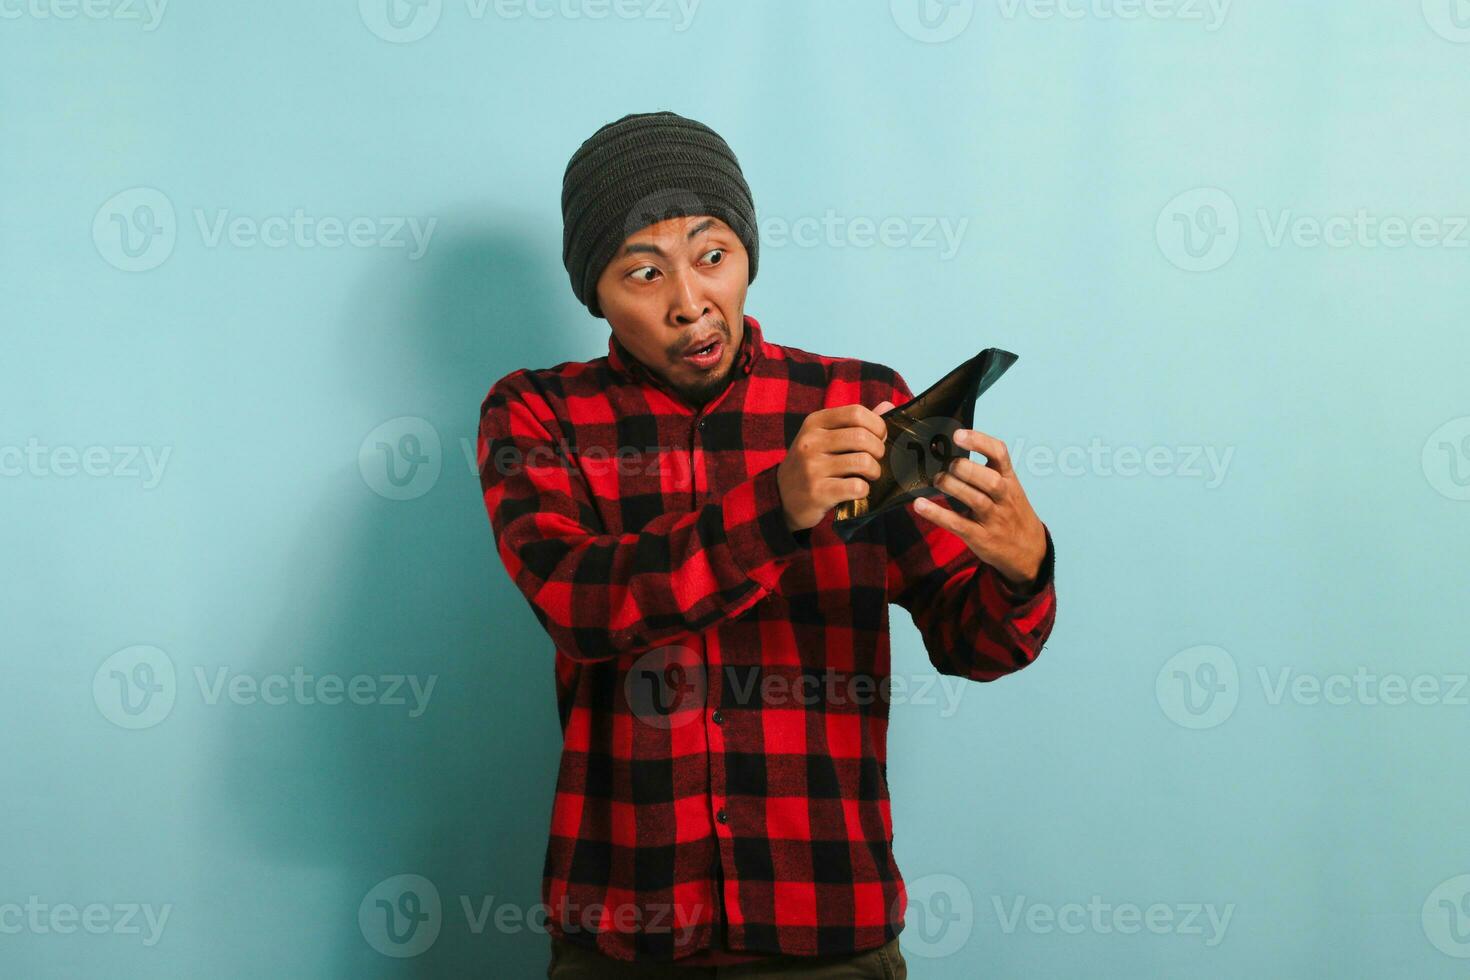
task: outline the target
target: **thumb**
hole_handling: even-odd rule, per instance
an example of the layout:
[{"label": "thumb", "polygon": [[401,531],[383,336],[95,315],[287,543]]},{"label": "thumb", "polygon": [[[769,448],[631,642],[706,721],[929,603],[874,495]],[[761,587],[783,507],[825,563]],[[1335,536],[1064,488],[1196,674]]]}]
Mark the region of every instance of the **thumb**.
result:
[{"label": "thumb", "polygon": [[891,401],[884,400],[872,409],[874,413],[881,416],[895,407]]}]

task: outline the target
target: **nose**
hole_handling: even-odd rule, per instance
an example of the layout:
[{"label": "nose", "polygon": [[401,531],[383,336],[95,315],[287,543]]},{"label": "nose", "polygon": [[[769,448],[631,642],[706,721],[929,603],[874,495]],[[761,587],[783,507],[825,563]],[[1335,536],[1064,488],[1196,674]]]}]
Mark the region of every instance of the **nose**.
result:
[{"label": "nose", "polygon": [[676,324],[681,326],[699,322],[710,309],[704,298],[697,277],[691,275],[687,272],[678,272],[673,275],[673,290],[670,311],[670,316]]}]

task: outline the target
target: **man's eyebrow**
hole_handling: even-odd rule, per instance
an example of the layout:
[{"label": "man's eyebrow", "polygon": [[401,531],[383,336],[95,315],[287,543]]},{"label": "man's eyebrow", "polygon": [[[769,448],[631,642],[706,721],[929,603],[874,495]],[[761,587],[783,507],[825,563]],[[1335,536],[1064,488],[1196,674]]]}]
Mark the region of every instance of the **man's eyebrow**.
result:
[{"label": "man's eyebrow", "polygon": [[[625,247],[622,253],[623,256],[639,253],[651,253],[663,257],[667,257],[660,247],[655,245],[642,243],[632,243]],[[708,218],[698,224],[689,231],[687,239],[692,240],[699,234],[709,229],[714,224],[715,218]]]}]

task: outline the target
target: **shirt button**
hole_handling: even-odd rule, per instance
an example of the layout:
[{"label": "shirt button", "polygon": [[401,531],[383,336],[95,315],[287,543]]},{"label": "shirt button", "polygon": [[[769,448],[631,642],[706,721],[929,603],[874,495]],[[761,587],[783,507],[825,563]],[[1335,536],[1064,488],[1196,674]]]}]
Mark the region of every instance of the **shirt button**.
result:
[{"label": "shirt button", "polygon": [[702,419],[698,422],[697,427],[701,430],[705,430],[707,419]]},{"label": "shirt button", "polygon": [[721,710],[716,709],[711,716],[713,722],[718,725],[723,725],[724,717]]},{"label": "shirt button", "polygon": [[717,813],[717,819],[720,824],[728,824],[728,816],[725,810],[722,808]]}]

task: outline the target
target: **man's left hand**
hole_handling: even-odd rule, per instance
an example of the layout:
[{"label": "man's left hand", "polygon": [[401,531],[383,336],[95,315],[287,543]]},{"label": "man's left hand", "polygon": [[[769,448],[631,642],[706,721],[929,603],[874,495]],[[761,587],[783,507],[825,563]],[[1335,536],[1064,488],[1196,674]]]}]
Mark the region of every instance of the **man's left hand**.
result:
[{"label": "man's left hand", "polygon": [[1013,468],[1006,446],[999,440],[978,430],[958,429],[952,437],[960,449],[977,451],[987,459],[983,465],[966,457],[952,461],[933,485],[969,508],[969,518],[924,498],[915,499],[915,510],[920,516],[958,535],[978,558],[995,568],[1012,587],[1025,591],[1036,583],[1046,552],[1045,528],[1031,506]]}]

